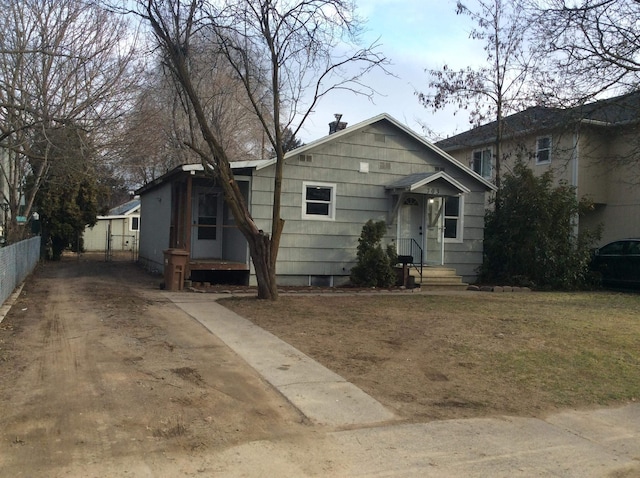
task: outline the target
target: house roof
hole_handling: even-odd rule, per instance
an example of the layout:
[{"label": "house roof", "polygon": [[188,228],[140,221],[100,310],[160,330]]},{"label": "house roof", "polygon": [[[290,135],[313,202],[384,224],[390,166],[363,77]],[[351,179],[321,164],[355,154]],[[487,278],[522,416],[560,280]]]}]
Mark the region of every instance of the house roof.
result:
[{"label": "house roof", "polygon": [[[384,113],[367,120],[345,128],[335,133],[325,136],[286,153],[285,159],[294,158],[312,149],[339,139],[361,129],[382,121],[387,122],[418,142],[427,149],[435,153],[456,168],[463,171],[471,178],[480,183],[488,190],[496,190],[494,185],[440,148],[389,115]],[[162,184],[170,177],[185,172],[201,172],[205,170],[202,164],[190,164],[177,167],[137,190],[135,194],[142,194]],[[275,164],[276,158],[269,159],[231,162],[232,170],[253,169],[260,170]]]},{"label": "house roof", "polygon": [[[454,158],[439,147],[428,141],[428,140],[397,120],[387,113],[383,113],[374,117],[341,130],[335,133],[328,135],[288,152],[285,156],[285,159],[297,156],[307,151],[335,140],[361,129],[372,125],[381,121],[386,121],[417,141],[422,145],[442,157],[445,161],[462,170],[474,179],[490,190],[496,189],[494,185],[459,161]],[[257,170],[270,166],[276,163],[275,157],[267,160],[258,161]]]},{"label": "house roof", "polygon": [[[134,192],[138,195],[143,194],[166,182],[171,177],[184,173],[199,174],[204,172],[205,170],[204,166],[200,163],[195,163],[193,164],[185,164],[178,166],[148,183]],[[238,171],[244,169],[261,169],[261,165],[270,161],[271,160],[250,160],[246,161],[238,161],[229,163],[233,171]]]},{"label": "house roof", "polygon": [[[624,95],[569,108],[535,106],[503,118],[503,137],[507,138],[548,131],[581,123],[607,127],[624,125],[640,120],[640,91]],[[497,121],[494,121],[434,143],[439,147],[447,151],[453,151],[465,148],[489,144],[495,141]]]},{"label": "house roof", "polygon": [[108,215],[128,215],[136,211],[140,206],[140,198],[136,197],[120,205],[113,208],[108,211]]},{"label": "house roof", "polygon": [[109,209],[106,216],[98,216],[98,219],[104,219],[116,217],[123,217],[128,216],[135,213],[139,211],[140,207],[140,201],[139,197],[136,197],[120,205],[113,208]]},{"label": "house roof", "polygon": [[413,191],[421,187],[435,182],[441,180],[449,184],[461,193],[468,193],[470,190],[460,183],[445,173],[441,171],[439,172],[417,173],[408,175],[384,187],[389,190],[408,192]]}]

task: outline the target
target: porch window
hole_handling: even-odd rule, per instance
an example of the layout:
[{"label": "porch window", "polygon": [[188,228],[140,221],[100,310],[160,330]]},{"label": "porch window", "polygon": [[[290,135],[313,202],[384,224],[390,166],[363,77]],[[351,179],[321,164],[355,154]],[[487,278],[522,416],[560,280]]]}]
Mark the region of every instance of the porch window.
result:
[{"label": "porch window", "polygon": [[444,211],[444,224],[445,228],[444,233],[444,238],[450,242],[462,241],[462,206],[463,200],[462,196],[444,197],[445,204]]},{"label": "porch window", "polygon": [[536,143],[536,164],[545,164],[551,162],[551,136],[546,136],[537,138]]},{"label": "porch window", "polygon": [[217,232],[217,218],[218,196],[217,194],[207,193],[199,193],[198,198],[198,204],[197,237],[198,240],[216,240]]},{"label": "porch window", "polygon": [[492,163],[491,165],[492,154],[491,149],[485,149],[483,150],[477,150],[473,152],[472,163],[472,169],[478,174],[485,178],[491,178],[492,172]]},{"label": "porch window", "polygon": [[335,208],[336,184],[303,182],[303,200],[302,219],[331,220],[335,219]]}]

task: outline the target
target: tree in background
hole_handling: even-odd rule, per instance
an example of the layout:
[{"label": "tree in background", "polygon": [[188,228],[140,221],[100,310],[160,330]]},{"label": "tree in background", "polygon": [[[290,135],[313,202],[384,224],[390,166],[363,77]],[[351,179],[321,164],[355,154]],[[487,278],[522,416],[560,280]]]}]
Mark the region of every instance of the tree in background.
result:
[{"label": "tree in background", "polygon": [[350,278],[353,285],[369,287],[388,287],[394,285],[397,281],[397,276],[394,267],[397,262],[397,255],[395,249],[392,244],[389,244],[385,251],[382,247],[381,242],[387,230],[385,222],[369,220],[363,227],[358,243],[357,250],[357,264],[351,270]]},{"label": "tree in background", "polygon": [[[374,51],[374,45],[360,49],[356,44],[358,30],[352,4],[343,0],[312,0],[283,2],[275,0],[229,0],[212,3],[195,0],[183,2],[178,0],[137,1],[139,15],[150,25],[157,42],[164,66],[171,75],[194,132],[189,146],[200,157],[202,162],[211,166],[239,229],[247,240],[258,283],[258,298],[277,300],[276,262],[284,221],[281,217],[282,172],[284,166],[285,144],[284,132],[290,127],[294,137],[320,99],[334,89],[347,89],[372,96],[373,91],[362,84],[362,76],[371,69],[384,64],[385,59]],[[232,74],[231,78],[243,86],[244,99],[240,104],[248,107],[261,126],[266,142],[275,152],[276,161],[273,188],[271,233],[266,232],[253,219],[230,166],[233,159],[228,139],[213,108],[218,104],[207,102],[211,94],[201,92],[203,84],[209,88],[216,79],[207,63],[196,62],[202,51],[213,59],[224,58]],[[344,72],[347,65],[361,66],[355,75],[345,77]]]},{"label": "tree in background", "polygon": [[[0,202],[8,208],[8,241],[13,242],[21,239],[26,230],[18,221],[19,216],[30,216],[39,190],[48,180],[48,174],[54,167],[50,153],[59,147],[46,147],[52,132],[70,125],[90,135],[95,146],[101,141],[110,141],[112,136],[107,130],[119,121],[123,108],[127,106],[136,76],[133,42],[129,27],[125,20],[100,8],[93,3],[80,0],[30,0],[24,1],[0,0],[0,32],[0,138],[0,185]],[[27,176],[30,182],[29,190],[24,187]]]},{"label": "tree in background", "polygon": [[547,74],[553,81],[547,84],[546,96],[563,105],[571,106],[599,98],[603,94],[610,95],[637,89],[640,84],[640,26],[637,21],[640,16],[640,2],[624,0],[581,0],[577,1],[555,0],[531,0],[534,15],[530,21],[536,48],[548,55],[551,60]]},{"label": "tree in background", "polygon": [[575,188],[563,182],[554,187],[553,174],[549,171],[538,177],[522,161],[517,161],[512,173],[506,173],[501,187],[500,206],[486,212],[484,248],[484,261],[480,271],[480,280],[484,282],[534,286],[544,288],[576,289],[587,284],[591,249],[599,236],[599,231],[586,231],[576,234],[576,219],[591,205],[587,200],[577,201]]},{"label": "tree in background", "polygon": [[493,156],[495,184],[500,191],[502,152],[502,142],[504,130],[503,120],[505,116],[521,109],[533,101],[529,83],[537,67],[538,57],[526,46],[526,34],[528,30],[528,19],[522,0],[471,0],[468,2],[457,1],[457,13],[468,16],[476,26],[470,33],[470,38],[483,42],[486,55],[486,65],[475,68],[469,67],[456,71],[445,65],[440,69],[428,69],[427,73],[429,77],[428,90],[418,95],[419,101],[426,107],[435,111],[452,104],[458,111],[468,111],[470,123],[475,126],[492,121],[496,122]]},{"label": "tree in background", "polygon": [[[48,149],[46,154],[42,153],[38,156],[47,158],[48,164],[47,180],[41,183],[33,205],[39,214],[41,227],[42,240],[47,252],[47,258],[58,260],[65,249],[69,248],[78,252],[82,251],[82,235],[86,225],[95,226],[98,212],[98,198],[99,188],[94,167],[95,149],[87,135],[82,130],[72,126],[65,126],[47,131],[47,136],[34,149]],[[27,190],[34,186],[35,178],[32,174],[27,181]]]},{"label": "tree in background", "polygon": [[[554,0],[531,0],[535,9],[531,24],[536,49],[545,53],[550,60],[544,76],[552,80],[541,83],[542,95],[550,106],[573,107],[597,100],[632,92],[637,94],[640,89],[640,25],[640,2],[624,0],[582,0],[576,1]],[[628,145],[624,150],[610,152],[601,158],[608,168],[619,168],[624,171],[628,183],[634,186],[640,184],[640,136],[632,121],[622,127],[611,133],[619,136],[618,143]],[[618,114],[626,118],[640,117],[640,103],[632,96],[621,96],[618,105]]]}]

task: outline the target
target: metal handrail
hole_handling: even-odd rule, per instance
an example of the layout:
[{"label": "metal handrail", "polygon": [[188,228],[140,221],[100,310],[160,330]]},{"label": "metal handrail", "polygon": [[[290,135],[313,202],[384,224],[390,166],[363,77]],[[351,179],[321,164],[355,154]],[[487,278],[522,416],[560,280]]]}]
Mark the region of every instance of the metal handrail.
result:
[{"label": "metal handrail", "polygon": [[[420,279],[422,279],[423,271],[423,249],[414,238],[398,238],[396,244],[396,249],[399,259],[402,258],[406,260],[406,263],[418,271],[420,275]],[[399,262],[405,262],[400,260],[399,260]],[[420,259],[417,262],[416,259]]]}]

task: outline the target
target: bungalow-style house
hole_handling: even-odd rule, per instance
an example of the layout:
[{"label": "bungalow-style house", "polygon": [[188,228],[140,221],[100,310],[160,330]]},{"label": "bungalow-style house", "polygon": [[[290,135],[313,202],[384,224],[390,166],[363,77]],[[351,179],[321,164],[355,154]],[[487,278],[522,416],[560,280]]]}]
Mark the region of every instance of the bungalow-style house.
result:
[{"label": "bungalow-style house", "polygon": [[[285,223],[278,256],[277,269],[278,283],[282,285],[305,285],[337,286],[348,282],[350,271],[356,262],[356,250],[363,225],[369,220],[384,220],[387,225],[386,243],[395,243],[399,254],[425,277],[425,271],[446,268],[466,281],[473,281],[482,259],[485,194],[495,188],[490,182],[388,115],[383,114],[348,128],[339,118],[330,127],[330,135],[287,153],[285,160],[281,213]],[[256,284],[246,242],[236,227],[223,198],[222,191],[202,165],[190,164],[178,167],[139,189],[142,208],[139,260],[147,269],[164,272],[166,250],[179,250],[188,258],[184,277],[197,281],[215,281],[223,272],[245,283]],[[247,200],[252,216],[267,232],[270,228],[275,159],[231,163],[234,173]]]},{"label": "bungalow-style house", "polygon": [[[517,158],[521,158],[537,175],[551,169],[556,181],[563,180],[575,187],[579,198],[588,197],[594,204],[594,209],[581,218],[579,227],[593,230],[602,225],[601,245],[614,240],[640,236],[640,173],[638,167],[640,159],[640,91],[567,109],[537,106],[504,118],[502,149],[501,174],[509,171]],[[495,181],[495,151],[496,123],[493,122],[437,142],[436,145],[489,181]]]},{"label": "bungalow-style house", "polygon": [[87,226],[83,234],[84,250],[88,252],[105,252],[108,256],[113,253],[126,252],[127,258],[130,252],[132,258],[136,257],[138,248],[140,221],[140,198],[135,197],[130,200],[109,210],[107,215],[97,215],[97,222],[93,227]]}]

